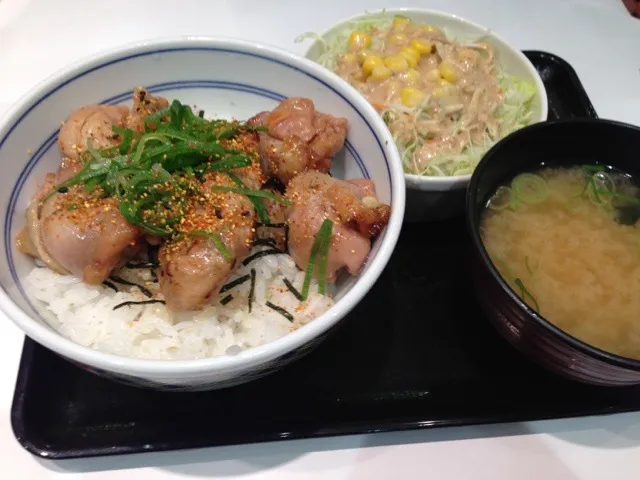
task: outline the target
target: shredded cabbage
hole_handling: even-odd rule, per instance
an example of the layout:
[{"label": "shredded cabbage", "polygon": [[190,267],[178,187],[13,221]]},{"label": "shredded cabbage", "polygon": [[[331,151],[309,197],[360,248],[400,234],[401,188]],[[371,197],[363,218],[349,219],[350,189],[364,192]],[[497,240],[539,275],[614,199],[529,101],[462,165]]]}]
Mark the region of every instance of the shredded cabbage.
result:
[{"label": "shredded cabbage", "polygon": [[[414,159],[414,154],[425,144],[425,132],[419,132],[415,127],[410,140],[403,141],[394,135],[402,160],[405,172],[427,176],[455,176],[471,174],[485,153],[500,139],[532,122],[533,103],[537,90],[534,83],[511,75],[499,69],[496,76],[496,82],[503,91],[504,101],[494,114],[499,123],[500,131],[494,139],[486,131],[482,141],[478,143],[469,143],[460,154],[443,153],[430,160],[423,168],[419,168]],[[347,52],[349,36],[355,31],[369,31],[374,28],[385,29],[391,26],[392,20],[384,11],[361,20],[349,22],[341,29],[332,33],[328,39],[311,32],[305,33],[296,38],[297,43],[311,38],[319,43],[321,51],[315,62],[334,72],[337,68],[337,60],[340,55]],[[400,105],[393,105],[380,113],[387,124],[394,111],[414,114],[412,124],[429,117],[425,107],[429,100],[428,96],[414,110]],[[479,40],[464,39],[466,43],[474,43]],[[455,37],[443,32],[448,39]]]}]

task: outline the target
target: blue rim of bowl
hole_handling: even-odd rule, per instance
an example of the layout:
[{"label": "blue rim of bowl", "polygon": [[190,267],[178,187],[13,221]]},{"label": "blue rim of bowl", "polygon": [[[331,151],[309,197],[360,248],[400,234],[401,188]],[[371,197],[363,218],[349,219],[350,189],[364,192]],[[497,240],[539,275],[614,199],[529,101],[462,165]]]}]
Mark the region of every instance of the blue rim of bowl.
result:
[{"label": "blue rim of bowl", "polygon": [[470,231],[473,243],[480,255],[483,264],[489,268],[490,273],[494,279],[519,307],[545,329],[553,333],[562,341],[580,352],[612,365],[640,372],[640,360],[620,356],[591,345],[573,336],[556,326],[532,309],[507,283],[500,274],[488,255],[481,238],[479,226],[479,216],[476,212],[476,199],[479,180],[485,169],[490,168],[490,164],[497,151],[505,144],[509,142],[518,142],[521,137],[537,129],[543,129],[570,124],[606,124],[619,128],[632,129],[640,133],[640,127],[616,121],[600,119],[574,119],[539,123],[527,126],[513,133],[496,143],[484,156],[475,169],[470,181],[466,196],[467,225]]},{"label": "blue rim of bowl", "polygon": [[[408,14],[415,13],[432,15],[437,17],[453,19],[484,31],[486,35],[490,35],[501,42],[518,56],[528,68],[536,85],[542,111],[542,119],[531,125],[546,122],[548,118],[548,97],[542,78],[534,66],[522,51],[514,47],[500,35],[483,25],[455,14],[433,9],[402,7],[396,8],[385,8],[369,11],[365,11],[339,20],[323,31],[319,35],[305,51],[304,57],[314,62],[308,55],[312,48],[319,42],[319,38],[324,38],[335,29],[348,23],[374,16]],[[404,172],[405,177],[408,181],[407,188],[422,191],[431,191],[412,188],[412,184],[432,185],[434,191],[466,189],[474,172],[468,174],[442,177],[412,174]]]},{"label": "blue rim of bowl", "polygon": [[[183,36],[155,39],[121,46],[79,61],[44,80],[21,98],[6,115],[6,119],[13,119],[11,127],[4,126],[5,133],[0,143],[0,147],[15,128],[40,102],[75,79],[109,65],[133,58],[167,52],[186,51],[214,51],[254,57],[294,70],[331,90],[353,109],[364,122],[374,136],[383,155],[389,180],[392,214],[389,224],[379,239],[381,247],[374,258],[369,260],[369,265],[375,267],[360,288],[366,292],[379,277],[398,239],[405,203],[404,180],[401,170],[392,174],[388,154],[398,153],[393,141],[378,137],[371,121],[377,122],[378,117],[372,107],[364,102],[358,108],[348,97],[349,90],[356,99],[355,90],[334,74],[323,69],[311,61],[280,48],[241,40],[217,37]],[[233,357],[222,356],[193,360],[159,361],[126,357],[94,350],[76,343],[45,326],[34,324],[27,329],[34,335],[45,335],[44,341],[52,341],[56,337],[62,342],[59,349],[67,350],[69,356],[77,361],[89,354],[91,361],[103,364],[97,368],[108,368],[126,372],[130,375],[157,374],[161,375],[210,372],[214,368],[232,372],[239,368],[254,366],[276,358],[300,347],[325,332],[340,319],[332,309],[341,305],[345,315],[355,306],[363,294],[348,292],[334,307],[309,324],[285,336],[263,345],[251,348]],[[19,322],[32,322],[29,317],[9,296],[3,284],[0,292],[5,299],[2,309],[10,318],[19,317]],[[288,348],[280,351],[276,346],[288,340]],[[390,237],[389,226],[395,232]]]},{"label": "blue rim of bowl", "polygon": [[[27,180],[44,155],[48,153],[50,149],[56,145],[59,129],[56,129],[42,144],[38,146],[21,172],[12,190],[5,214],[4,244],[7,261],[12,278],[26,302],[41,321],[46,322],[27,294],[17,274],[15,267],[11,245],[14,234],[12,227],[16,204]],[[160,93],[172,90],[203,89],[239,91],[280,102],[287,97],[276,92],[252,85],[235,82],[201,80],[167,82],[145,86],[150,93]],[[345,149],[352,155],[364,178],[370,179],[370,175],[360,156],[348,139],[345,143]],[[98,104],[113,105],[120,104],[131,99],[132,92],[128,91],[111,97]],[[34,106],[35,107],[41,102],[37,102]],[[3,142],[0,142],[0,148]]]}]

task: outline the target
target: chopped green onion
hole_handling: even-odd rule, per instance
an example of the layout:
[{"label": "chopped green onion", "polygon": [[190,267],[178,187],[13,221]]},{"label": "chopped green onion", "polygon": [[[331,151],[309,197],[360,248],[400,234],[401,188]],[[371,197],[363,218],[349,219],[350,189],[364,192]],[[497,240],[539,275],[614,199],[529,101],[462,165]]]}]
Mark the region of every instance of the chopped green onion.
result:
[{"label": "chopped green onion", "polygon": [[537,300],[525,286],[523,282],[520,278],[515,278],[514,283],[519,287],[521,291],[521,295],[522,299],[526,302],[526,297],[528,296],[533,302],[535,306],[535,311],[539,314],[540,310]]},{"label": "chopped green onion", "polygon": [[171,119],[170,119],[172,126],[176,129],[181,130],[184,116],[184,109],[182,105],[178,100],[174,100],[169,108]]},{"label": "chopped green onion", "polygon": [[[179,222],[190,192],[195,188],[191,183],[192,175],[201,180],[205,172],[223,172],[252,165],[253,161],[251,156],[239,150],[225,147],[219,140],[232,138],[243,131],[253,131],[252,127],[240,123],[223,120],[206,120],[195,113],[192,108],[176,100],[168,107],[144,118],[145,132],[141,133],[116,125],[112,126],[114,140],[120,139],[119,145],[98,150],[89,142],[81,157],[85,165],[78,173],[49,192],[45,200],[52,196],[56,191],[65,192],[72,186],[80,184],[90,191],[100,187],[105,196],[115,196],[119,203],[119,210],[128,222],[139,227],[147,234],[164,237],[178,235],[175,225]],[[268,198],[269,193],[255,193],[239,184],[237,191],[250,197]],[[230,254],[217,236],[206,235],[219,249],[226,259]],[[268,224],[268,214],[257,198],[253,198],[258,213]],[[274,196],[274,201],[287,202]],[[196,237],[203,232],[195,232]]]},{"label": "chopped green onion", "polygon": [[156,129],[158,126],[158,121],[169,114],[170,108],[168,107],[157,112],[146,117],[144,121],[145,129],[147,132],[151,131],[151,125],[153,124]]},{"label": "chopped green onion", "polygon": [[511,186],[517,197],[519,199],[526,203],[533,204],[543,203],[550,195],[550,189],[546,180],[539,175],[528,173],[524,173],[515,177],[512,182]]},{"label": "chopped green onion", "polygon": [[531,267],[530,265],[529,258],[528,256],[525,256],[525,265],[527,269],[530,274],[530,275],[534,275],[534,271]]},{"label": "chopped green onion", "polygon": [[582,165],[581,168],[586,171],[589,172],[601,172],[605,171],[605,168],[603,166],[597,165]]},{"label": "chopped green onion", "polygon": [[319,257],[318,262],[318,290],[321,295],[325,295],[326,283],[326,269],[328,253],[329,249],[333,223],[329,221],[326,234],[323,242],[320,247],[318,254]]},{"label": "chopped green onion", "polygon": [[515,197],[513,191],[510,187],[504,186],[500,186],[496,191],[496,193],[491,197],[487,203],[487,207],[493,210],[500,211],[506,209],[514,203]]},{"label": "chopped green onion", "polygon": [[194,231],[189,233],[190,236],[197,236],[206,238],[210,240],[218,250],[223,257],[226,261],[230,261],[232,258],[231,254],[220,237],[212,233],[204,231]]},{"label": "chopped green onion", "polygon": [[128,153],[132,143],[134,136],[135,132],[130,129],[116,126],[112,126],[113,132],[119,135],[122,140],[118,148],[120,155],[124,155]]},{"label": "chopped green onion", "polygon": [[[262,223],[266,224],[270,223],[270,219],[266,208],[260,198],[252,197],[248,197],[254,206],[254,208],[259,219]],[[239,177],[232,173],[227,173],[232,180],[237,185],[245,190],[245,186]]]},{"label": "chopped green onion", "polygon": [[[316,258],[322,249],[324,250],[323,244],[325,243],[329,244],[332,230],[333,222],[326,218],[321,225],[317,233],[312,246],[305,274],[301,295],[303,301],[305,301],[308,297],[311,281],[315,268],[317,260]],[[320,262],[325,262],[325,266],[321,268],[326,269],[326,253],[324,260],[321,257]]]},{"label": "chopped green onion", "polygon": [[198,167],[201,172],[211,171],[222,172],[231,170],[250,166],[252,163],[251,159],[245,156],[241,155],[232,155],[222,160],[214,162],[206,163],[204,166]]},{"label": "chopped green onion", "polygon": [[602,200],[606,203],[610,202],[612,198],[616,195],[616,187],[615,183],[611,177],[607,173],[601,172],[597,172],[592,175],[591,178],[593,190],[594,195],[598,195],[601,197],[610,197]]}]

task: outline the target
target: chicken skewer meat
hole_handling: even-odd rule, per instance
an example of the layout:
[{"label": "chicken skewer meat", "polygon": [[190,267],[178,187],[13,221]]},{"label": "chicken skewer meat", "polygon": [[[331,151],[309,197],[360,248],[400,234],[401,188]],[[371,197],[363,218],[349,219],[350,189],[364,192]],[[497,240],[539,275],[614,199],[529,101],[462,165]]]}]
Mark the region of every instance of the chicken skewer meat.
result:
[{"label": "chicken skewer meat", "polygon": [[[220,191],[218,187],[228,187],[233,188],[237,186],[228,174],[207,174],[203,181],[196,186],[201,196],[194,202],[179,228],[183,234],[161,247],[159,254],[159,276],[160,290],[164,296],[167,306],[174,310],[193,310],[207,305],[217,296],[221,288],[229,277],[249,253],[254,240],[256,212],[249,198],[241,194],[230,192]],[[263,182],[263,176],[258,161],[248,167],[234,170],[233,174],[249,189],[259,189]],[[258,141],[253,133],[246,133],[236,140],[237,146],[242,144],[243,148],[253,153],[257,158]],[[212,239],[215,235],[223,244],[229,255],[224,255]]]},{"label": "chicken skewer meat", "polygon": [[318,112],[310,99],[294,97],[283,101],[272,112],[261,112],[248,121],[250,125],[267,127],[267,131],[260,134],[260,148],[263,170],[267,176],[274,177],[285,185],[297,175],[309,170],[315,170],[325,173],[329,171],[333,158],[343,147],[347,133],[347,120]]},{"label": "chicken skewer meat", "polygon": [[[262,112],[247,122],[249,127],[264,126],[264,130],[245,129],[237,123],[217,137],[216,123],[196,118],[192,111],[175,101],[169,109],[167,100],[150,95],[147,90],[139,88],[134,91],[133,107],[92,105],[73,112],[60,130],[58,142],[63,157],[56,173],[49,174],[27,210],[27,225],[17,237],[18,249],[41,260],[59,274],[73,274],[89,284],[99,284],[149,244],[159,246],[156,267],[159,290],[169,310],[198,310],[210,304],[256,243],[289,251],[299,269],[306,270],[316,235],[325,220],[333,222],[326,262],[326,280],[333,282],[343,267],[354,276],[360,271],[370,251],[372,239],[378,236],[389,220],[390,208],[378,201],[371,180],[337,180],[328,175],[334,155],[344,146],[348,121],[316,111],[313,101],[299,97],[285,100],[271,112]],[[115,181],[109,177],[91,185],[73,178],[86,167],[115,170]],[[262,187],[268,178],[280,183],[286,192],[284,201],[281,190]],[[184,160],[173,154],[174,168],[163,162],[176,151],[187,152]],[[155,158],[151,164],[143,164],[144,158]],[[141,147],[129,147],[132,138]]]},{"label": "chicken skewer meat", "polygon": [[146,90],[139,88],[134,92],[134,109],[131,113],[127,107],[117,106],[94,105],[83,107],[71,113],[60,129],[58,143],[62,156],[58,171],[54,174],[48,174],[42,187],[32,200],[27,210],[27,226],[17,235],[17,245],[20,251],[40,259],[56,272],[63,274],[73,274],[90,284],[99,284],[135,254],[141,245],[142,231],[126,221],[119,211],[116,198],[101,198],[100,191],[88,192],[81,186],[76,186],[52,193],[54,187],[77,174],[84,166],[83,154],[90,145],[97,150],[116,146],[122,141],[113,130],[114,126],[121,127],[126,124],[137,125],[144,120],[144,116],[168,105],[167,100],[150,96]]},{"label": "chicken skewer meat", "polygon": [[371,240],[379,235],[388,222],[390,215],[390,207],[378,201],[373,182],[365,179],[345,180],[336,179],[320,172],[308,171],[293,178],[287,187],[286,196],[293,204],[289,212],[287,221],[289,226],[288,243],[290,254],[300,269],[305,270],[308,265],[313,244],[318,231],[324,220],[328,219],[334,222],[326,262],[326,280],[334,283],[340,270],[344,267],[352,275],[358,275],[371,249]]}]

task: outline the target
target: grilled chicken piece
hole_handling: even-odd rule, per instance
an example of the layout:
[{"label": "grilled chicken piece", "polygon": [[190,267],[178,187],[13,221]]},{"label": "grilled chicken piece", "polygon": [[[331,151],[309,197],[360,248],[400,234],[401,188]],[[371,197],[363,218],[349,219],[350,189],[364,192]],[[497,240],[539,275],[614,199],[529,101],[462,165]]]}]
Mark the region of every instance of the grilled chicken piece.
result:
[{"label": "grilled chicken piece", "polygon": [[80,278],[88,284],[101,284],[113,270],[120,267],[137,252],[141,244],[142,231],[126,222],[120,213],[115,199],[103,199],[96,193],[87,193],[82,186],[69,188],[68,193],[57,193],[44,202],[38,220],[39,224],[32,231],[31,240],[33,245],[40,243],[45,252],[62,269]]},{"label": "grilled chicken piece", "polygon": [[288,238],[289,252],[300,269],[305,270],[316,235],[323,221],[329,218],[333,223],[331,241],[327,261],[326,275],[328,281],[335,281],[339,270],[345,267],[350,274],[357,275],[371,250],[371,239],[377,237],[390,219],[390,207],[377,201],[373,183],[365,179],[343,181],[318,172],[310,171],[295,177],[288,185],[286,196],[294,204],[288,216],[289,233]]},{"label": "grilled chicken piece", "polygon": [[91,105],[79,109],[73,112],[62,125],[58,137],[58,144],[63,156],[59,169],[59,181],[63,181],[69,178],[79,171],[83,166],[80,160],[80,154],[85,151],[90,141],[94,149],[109,148],[119,143],[119,137],[112,131],[112,125],[122,126],[129,111],[127,107],[119,106]]},{"label": "grilled chicken piece", "polygon": [[126,127],[142,133],[145,131],[145,127],[144,122],[146,117],[168,107],[169,103],[165,98],[152,96],[144,87],[138,87],[134,90],[133,99],[133,107],[125,122]]},{"label": "grilled chicken piece", "polygon": [[258,160],[260,157],[260,137],[256,132],[250,131],[246,131],[238,134],[235,138],[221,141],[222,145],[227,148],[239,150],[254,158],[252,165],[247,167],[233,170],[233,172],[242,182],[246,188],[253,190],[259,190],[265,181],[265,176],[262,171],[260,163]]},{"label": "grilled chicken piece", "polygon": [[309,170],[328,172],[334,155],[340,151],[344,144],[347,133],[347,120],[317,112],[312,101],[305,98],[291,98],[284,101],[271,112],[261,112],[247,122],[254,126],[266,126],[268,130],[260,134],[260,146],[263,169],[267,175],[276,178],[286,185],[296,175]]},{"label": "grilled chicken piece", "polygon": [[129,111],[125,106],[90,105],[72,112],[62,126],[58,136],[58,144],[63,156],[57,172],[46,175],[44,182],[32,200],[26,212],[27,224],[18,235],[16,240],[18,249],[24,253],[39,258],[53,270],[62,274],[74,274],[91,284],[102,283],[112,270],[128,258],[137,248],[140,232],[124,220],[113,201],[99,200],[79,187],[75,187],[64,194],[56,193],[42,205],[41,204],[55,186],[69,179],[83,168],[81,156],[90,142],[95,149],[109,148],[119,143],[119,138],[112,130],[113,125],[122,126]]},{"label": "grilled chicken piece", "polygon": [[[165,298],[167,307],[173,310],[194,310],[207,305],[215,297],[230,275],[249,253],[254,235],[255,212],[252,204],[246,196],[230,192],[215,191],[216,186],[235,186],[228,176],[221,174],[208,174],[205,181],[201,186],[202,198],[187,214],[180,228],[184,234],[161,248],[159,254],[160,273],[159,277],[160,289]],[[216,236],[223,242],[231,257],[227,259],[211,239],[202,232]],[[251,177],[250,173],[254,171],[251,167],[244,169],[245,178]]]}]

